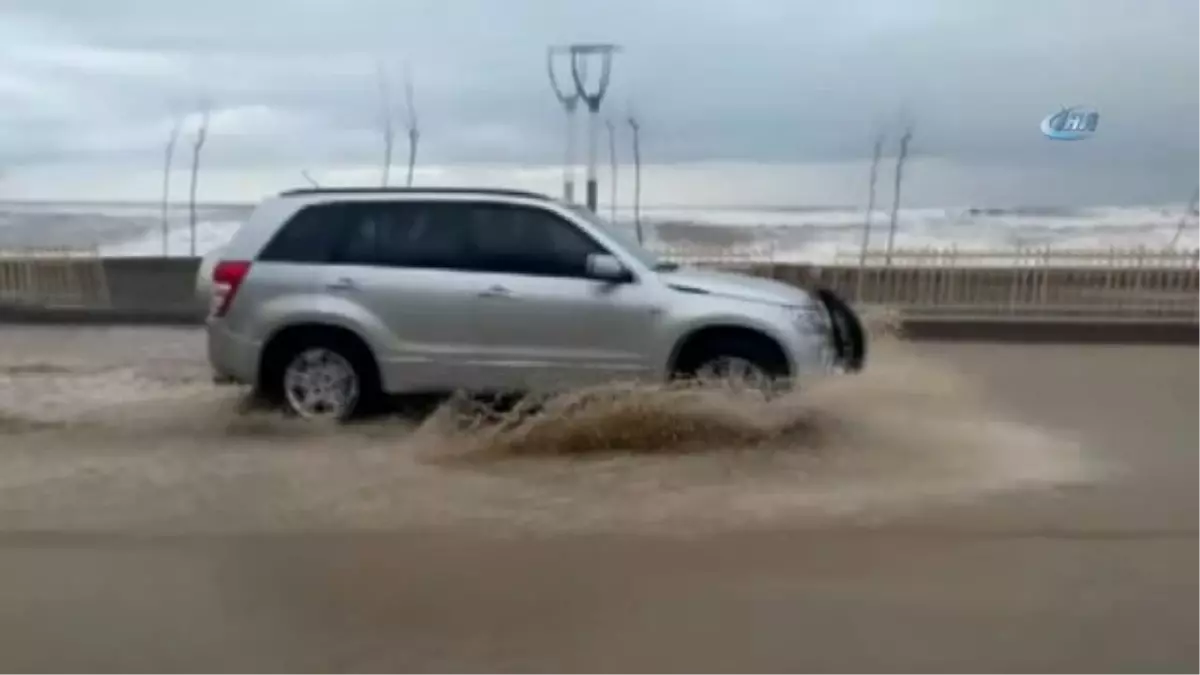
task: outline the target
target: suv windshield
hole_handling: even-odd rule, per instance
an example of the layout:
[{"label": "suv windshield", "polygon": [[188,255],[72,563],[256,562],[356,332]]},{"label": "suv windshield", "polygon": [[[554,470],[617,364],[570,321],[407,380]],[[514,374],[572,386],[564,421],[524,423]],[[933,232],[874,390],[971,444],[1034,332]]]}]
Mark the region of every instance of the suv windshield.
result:
[{"label": "suv windshield", "polygon": [[654,253],[650,251],[637,241],[636,236],[631,232],[607,221],[583,206],[575,204],[562,204],[567,208],[618,242],[622,249],[648,267],[656,271],[671,271],[679,268],[676,263],[663,261]]}]

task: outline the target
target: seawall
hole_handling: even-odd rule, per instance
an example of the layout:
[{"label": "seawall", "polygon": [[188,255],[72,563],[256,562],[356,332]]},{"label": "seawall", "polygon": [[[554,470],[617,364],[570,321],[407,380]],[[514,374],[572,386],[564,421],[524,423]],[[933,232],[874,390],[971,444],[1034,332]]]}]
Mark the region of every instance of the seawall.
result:
[{"label": "seawall", "polygon": [[[758,265],[741,269],[801,286],[818,284],[832,287],[848,299],[863,298],[865,304],[897,307],[904,334],[910,339],[1013,342],[1197,344],[1200,340],[1196,270],[1037,268],[1032,269],[899,267],[868,270],[860,283],[857,270],[846,266]],[[198,258],[109,258],[72,264],[100,266],[75,283],[104,284],[102,294],[89,287],[80,297],[104,299],[71,303],[45,302],[0,302],[0,324],[111,324],[202,325],[205,309],[195,295]]]}]

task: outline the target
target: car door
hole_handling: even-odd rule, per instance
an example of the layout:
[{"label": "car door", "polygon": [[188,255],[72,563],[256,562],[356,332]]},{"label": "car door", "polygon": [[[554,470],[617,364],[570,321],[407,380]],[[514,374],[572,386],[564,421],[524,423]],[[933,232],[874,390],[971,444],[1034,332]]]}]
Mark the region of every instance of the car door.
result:
[{"label": "car door", "polygon": [[353,309],[360,323],[371,330],[386,389],[393,392],[449,389],[474,386],[472,363],[483,357],[472,316],[472,307],[478,298],[478,288],[460,266],[469,259],[466,227],[435,202],[377,202],[354,203],[349,209],[348,234],[326,274],[326,292]]},{"label": "car door", "polygon": [[638,283],[616,283],[588,278],[585,264],[590,253],[608,253],[593,237],[552,211],[529,205],[490,203],[470,204],[470,230],[481,297],[476,314],[476,324],[485,348],[489,379],[513,388],[569,386],[642,376],[651,370],[650,354],[659,315],[645,286]]}]

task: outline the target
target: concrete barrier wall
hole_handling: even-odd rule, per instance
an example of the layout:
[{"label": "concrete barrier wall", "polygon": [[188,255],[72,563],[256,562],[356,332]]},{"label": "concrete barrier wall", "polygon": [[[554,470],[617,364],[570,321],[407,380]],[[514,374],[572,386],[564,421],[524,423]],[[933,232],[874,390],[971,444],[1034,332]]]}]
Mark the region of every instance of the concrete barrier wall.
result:
[{"label": "concrete barrier wall", "polygon": [[199,304],[196,297],[196,280],[200,260],[195,258],[106,258],[102,261],[113,308],[127,310],[179,309],[185,307],[193,307]]},{"label": "concrete barrier wall", "polygon": [[[933,310],[937,308],[1002,308],[1012,311],[1028,311],[1040,306],[1057,311],[1075,310],[1072,314],[1142,312],[1194,320],[1200,310],[1200,274],[1194,269],[969,268],[900,267],[867,269],[863,275],[850,266],[742,265],[744,271],[804,287],[818,285],[830,287],[849,299],[865,303]],[[177,307],[194,303],[198,258],[108,258],[101,260],[113,308],[148,308]]]},{"label": "concrete barrier wall", "polygon": [[[31,285],[26,281],[12,284],[8,294],[0,293],[0,323],[107,323],[130,324],[197,324],[203,321],[206,308],[196,296],[196,279],[200,259],[186,258],[96,258],[90,260],[89,275],[73,274],[69,301],[62,301],[63,294],[48,295],[43,292],[44,285]],[[65,265],[66,260],[52,257],[30,259],[26,265],[19,265],[11,258],[3,262],[21,270],[24,274],[8,276],[44,279]],[[70,261],[73,266],[79,266],[79,258]]]},{"label": "concrete barrier wall", "polygon": [[[1196,270],[1083,269],[1051,268],[1024,270],[985,268],[908,268],[870,269],[860,283],[858,270],[848,266],[762,265],[750,264],[731,266],[801,286],[823,285],[832,287],[848,299],[900,308],[906,333],[917,339],[989,339],[1031,341],[1197,342],[1198,287]],[[195,295],[198,258],[101,258],[107,300],[89,307],[53,308],[32,303],[0,303],[0,322],[117,323],[202,323],[205,308]]]}]

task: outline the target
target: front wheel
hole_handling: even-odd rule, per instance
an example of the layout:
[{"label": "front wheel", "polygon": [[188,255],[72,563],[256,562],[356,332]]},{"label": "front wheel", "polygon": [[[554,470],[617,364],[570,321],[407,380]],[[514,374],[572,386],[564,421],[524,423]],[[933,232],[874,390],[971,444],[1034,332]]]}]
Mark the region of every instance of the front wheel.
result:
[{"label": "front wheel", "polygon": [[707,384],[716,384],[740,391],[753,391],[769,396],[786,389],[789,372],[787,360],[781,351],[767,340],[756,336],[731,335],[702,341],[688,346],[680,356],[675,369],[674,378],[693,380]]}]

